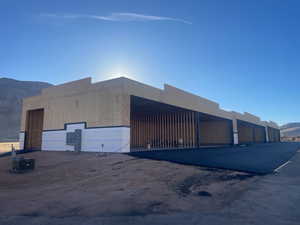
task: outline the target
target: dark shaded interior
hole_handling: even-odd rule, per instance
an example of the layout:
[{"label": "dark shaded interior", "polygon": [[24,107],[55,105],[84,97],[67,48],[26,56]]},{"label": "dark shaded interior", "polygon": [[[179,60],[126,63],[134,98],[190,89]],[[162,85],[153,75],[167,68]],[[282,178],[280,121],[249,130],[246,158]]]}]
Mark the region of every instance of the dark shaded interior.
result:
[{"label": "dark shaded interior", "polygon": [[239,144],[256,143],[262,143],[266,142],[266,136],[265,127],[256,125],[254,124],[239,120],[237,120],[238,132]]},{"label": "dark shaded interior", "polygon": [[280,131],[279,129],[275,129],[270,127],[268,127],[268,134],[269,142],[280,142]]},{"label": "dark shaded interior", "polygon": [[131,149],[140,149],[183,148],[196,148],[205,145],[225,145],[232,144],[233,140],[232,133],[232,121],[202,113],[193,111],[143,98],[134,96],[131,96],[131,112],[130,116],[131,132]]}]

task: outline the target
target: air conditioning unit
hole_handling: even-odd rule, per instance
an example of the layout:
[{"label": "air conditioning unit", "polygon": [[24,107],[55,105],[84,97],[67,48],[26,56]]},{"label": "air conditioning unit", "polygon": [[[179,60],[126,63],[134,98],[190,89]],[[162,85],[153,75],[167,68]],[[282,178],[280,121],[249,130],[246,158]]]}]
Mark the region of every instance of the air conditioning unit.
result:
[{"label": "air conditioning unit", "polygon": [[35,160],[33,159],[26,159],[22,157],[18,158],[14,158],[12,161],[12,168],[11,172],[18,173],[26,172],[34,169],[35,167]]}]

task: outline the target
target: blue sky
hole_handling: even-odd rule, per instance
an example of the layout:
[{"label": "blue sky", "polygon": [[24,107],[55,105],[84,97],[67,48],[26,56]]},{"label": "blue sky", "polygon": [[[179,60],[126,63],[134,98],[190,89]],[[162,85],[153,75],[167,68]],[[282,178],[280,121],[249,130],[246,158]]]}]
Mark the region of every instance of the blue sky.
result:
[{"label": "blue sky", "polygon": [[0,0],[0,76],[24,80],[38,80],[57,84],[89,76],[98,81],[119,75],[123,75],[162,88],[164,82],[218,102],[222,108],[242,112],[246,111],[256,114],[264,120],[273,120],[281,124],[300,120],[299,88],[300,80],[299,56],[300,50],[300,1],[264,0],[211,0],[179,1],[149,0],[115,1],[87,0],[83,1],[67,0],[36,1]]}]

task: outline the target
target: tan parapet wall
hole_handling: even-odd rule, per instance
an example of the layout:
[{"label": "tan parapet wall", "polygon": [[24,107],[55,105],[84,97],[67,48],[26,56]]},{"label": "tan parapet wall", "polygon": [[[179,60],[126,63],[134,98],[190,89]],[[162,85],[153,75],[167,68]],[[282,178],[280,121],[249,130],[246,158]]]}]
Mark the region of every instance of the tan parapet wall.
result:
[{"label": "tan parapet wall", "polygon": [[179,107],[205,113],[227,119],[232,119],[230,112],[225,111],[219,108],[219,106],[217,103],[201,97],[187,92],[171,86],[167,84],[164,85],[164,89],[160,89],[149,86],[129,79],[124,78],[124,82],[125,92],[129,95],[134,95],[140,97],[146,98],[152,100]]},{"label": "tan parapet wall", "polygon": [[[94,84],[86,85],[86,82],[91,79],[85,79],[80,81],[68,83],[65,85],[60,85],[53,88],[47,88],[47,90],[42,92],[42,95],[24,99],[23,104],[23,111],[22,116],[21,131],[25,130],[26,113],[28,110],[32,110],[40,108],[44,108],[44,119],[43,130],[51,130],[64,129],[64,125],[67,123],[86,122],[88,127],[111,126],[117,126],[128,125],[128,118],[126,121],[123,115],[128,115],[129,113],[124,110],[124,100],[129,100],[123,93],[122,83],[118,82],[119,86],[112,88],[109,86],[100,86],[98,89],[93,87]],[[83,84],[84,88],[79,87],[81,81]],[[94,86],[98,86],[97,82]],[[74,91],[71,87],[75,87]]]},{"label": "tan parapet wall", "polygon": [[230,114],[225,111],[220,109],[218,103],[209,100],[193,94],[187,92],[171,86],[166,84],[163,91],[162,100],[165,104],[166,103],[178,106],[192,110],[201,112],[220,117],[224,118],[231,119],[231,118]]},{"label": "tan parapet wall", "polygon": [[42,108],[44,109],[44,130],[50,130],[63,129],[65,123],[86,122],[88,127],[115,126],[130,126],[130,96],[132,95],[196,111],[232,120],[241,120],[263,126],[268,126],[278,129],[277,123],[271,122],[261,121],[259,117],[248,113],[241,114],[241,113],[226,111],[220,108],[218,103],[212,101],[179,89],[170,85],[165,84],[163,89],[156,88],[136,81],[122,77],[95,83],[91,83],[91,78],[87,78],[47,88],[43,90],[41,95],[24,99],[23,104],[21,131],[25,131],[26,111]]},{"label": "tan parapet wall", "polygon": [[177,105],[179,104],[184,105],[189,108],[193,106],[195,107],[199,107],[212,112],[219,110],[219,104],[217,103],[204,98],[187,92],[167,84],[164,85],[163,95],[163,99],[165,102],[169,102],[175,104],[173,105]]},{"label": "tan parapet wall", "polygon": [[256,116],[247,112],[246,113],[245,111],[243,116],[248,118],[248,120],[257,122],[257,123],[261,124],[262,122],[259,117]]},{"label": "tan parapet wall", "polygon": [[42,90],[42,96],[47,97],[59,97],[67,95],[72,95],[77,93],[84,92],[90,88],[91,84],[91,78],[85,78],[83,79],[66,83],[59,85],[49,87]]},{"label": "tan parapet wall", "polygon": [[280,129],[280,128],[276,122],[270,121],[268,122],[268,126],[269,126],[273,128]]},{"label": "tan parapet wall", "polygon": [[264,121],[265,128],[266,127],[270,127],[276,129],[280,129],[280,128],[276,122],[270,121]]},{"label": "tan parapet wall", "polygon": [[265,126],[263,127],[269,126],[278,129],[278,125],[275,123],[273,123],[271,124],[265,121],[261,121],[260,118],[252,114],[246,112],[242,114],[231,110],[232,118],[236,120],[240,120],[254,124],[260,126]]},{"label": "tan parapet wall", "polygon": [[21,124],[21,126],[20,130],[25,132],[26,120],[26,115],[27,111],[33,109],[37,109],[44,108],[47,103],[47,102],[40,94],[39,96],[35,96],[26,98],[23,99],[22,104]]},{"label": "tan parapet wall", "polygon": [[125,78],[121,78],[123,79],[124,91],[127,95],[132,95],[160,102],[162,102],[161,98],[162,92],[162,90],[145,84],[132,80]]}]

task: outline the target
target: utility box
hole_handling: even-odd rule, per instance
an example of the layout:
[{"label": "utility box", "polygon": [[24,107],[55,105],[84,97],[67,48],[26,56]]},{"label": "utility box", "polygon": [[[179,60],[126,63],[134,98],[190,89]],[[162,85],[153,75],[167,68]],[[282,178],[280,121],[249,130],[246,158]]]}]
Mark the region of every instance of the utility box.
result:
[{"label": "utility box", "polygon": [[66,139],[66,144],[69,145],[74,146],[74,151],[80,152],[81,150],[82,135],[82,131],[81,129],[77,129],[73,132],[67,132]]}]

